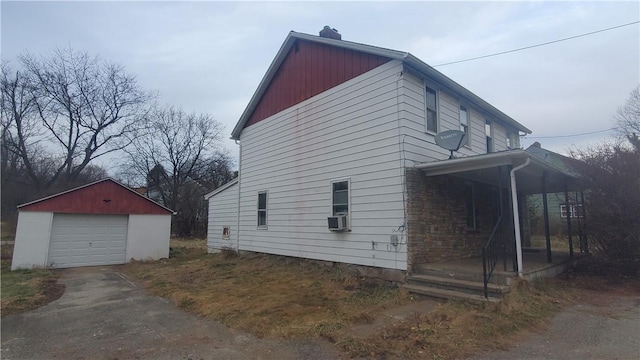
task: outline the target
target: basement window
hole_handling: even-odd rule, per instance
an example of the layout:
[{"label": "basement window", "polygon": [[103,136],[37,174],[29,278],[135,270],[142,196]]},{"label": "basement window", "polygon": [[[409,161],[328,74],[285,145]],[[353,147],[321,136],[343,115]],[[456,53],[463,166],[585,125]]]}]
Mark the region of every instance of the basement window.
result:
[{"label": "basement window", "polygon": [[228,226],[224,226],[223,228],[222,235],[222,239],[225,240],[229,240],[230,238],[230,227]]}]

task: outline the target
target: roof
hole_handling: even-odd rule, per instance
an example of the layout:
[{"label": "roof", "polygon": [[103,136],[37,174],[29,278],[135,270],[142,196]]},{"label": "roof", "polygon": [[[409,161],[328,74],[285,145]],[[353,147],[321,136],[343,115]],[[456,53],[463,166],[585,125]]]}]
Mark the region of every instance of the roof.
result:
[{"label": "roof", "polygon": [[410,53],[342,40],[332,39],[291,31],[286,38],[268,69],[266,73],[234,128],[231,134],[231,139],[237,140],[260,100],[266,91],[288,53],[297,40],[304,40],[384,57],[403,62],[421,74],[462,96],[469,101],[484,110],[498,120],[512,126],[520,131],[530,134],[530,130],[490,104]]},{"label": "roof", "polygon": [[[174,211],[144,196],[132,189],[111,178],[106,178],[91,183],[29,202],[18,206],[19,211],[47,211],[69,213],[122,214],[126,213],[143,214],[160,214],[165,213],[174,214]],[[119,202],[114,198],[127,197],[126,201]],[[79,199],[70,199],[75,196]]]},{"label": "roof", "polygon": [[422,170],[428,176],[458,174],[487,183],[497,183],[499,172],[487,171],[487,169],[508,165],[515,167],[526,163],[528,158],[531,162],[524,168],[516,173],[519,183],[518,188],[530,193],[536,193],[541,191],[541,178],[546,172],[548,179],[547,192],[557,192],[564,191],[566,185],[572,188],[577,175],[546,161],[522,149],[514,149],[505,151],[437,161],[415,165],[415,168]]},{"label": "roof", "polygon": [[540,143],[536,142],[528,147],[525,151],[548,163],[552,165],[576,176],[580,173],[576,170],[577,166],[575,165],[580,161],[575,159],[567,157],[558,153],[545,149],[541,147]]},{"label": "roof", "polygon": [[238,177],[237,177],[232,180],[228,182],[220,187],[207,194],[204,195],[205,200],[207,200],[219,193],[220,193],[238,183]]}]

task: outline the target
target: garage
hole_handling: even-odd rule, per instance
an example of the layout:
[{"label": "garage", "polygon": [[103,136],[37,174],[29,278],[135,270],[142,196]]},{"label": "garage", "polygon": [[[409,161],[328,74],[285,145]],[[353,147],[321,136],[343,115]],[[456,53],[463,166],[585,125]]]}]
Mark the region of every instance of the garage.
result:
[{"label": "garage", "polygon": [[12,266],[12,270],[27,268],[61,268],[121,264],[133,260],[154,260],[168,257],[171,220],[173,211],[139,194],[114,180],[109,178],[19,206],[19,212]]}]

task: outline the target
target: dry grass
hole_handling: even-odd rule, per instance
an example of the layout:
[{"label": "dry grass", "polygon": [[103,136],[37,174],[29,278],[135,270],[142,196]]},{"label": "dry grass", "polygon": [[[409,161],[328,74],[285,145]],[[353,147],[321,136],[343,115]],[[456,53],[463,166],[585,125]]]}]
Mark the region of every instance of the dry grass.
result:
[{"label": "dry grass", "polygon": [[13,314],[30,310],[37,308],[59,298],[64,293],[64,286],[57,283],[57,277],[50,271],[42,269],[24,270],[11,271],[11,259],[13,251],[13,245],[1,245],[1,290],[0,295],[2,316]]},{"label": "dry grass", "polygon": [[[569,252],[569,244],[567,236],[562,236],[554,235],[550,237],[552,251],[556,251]],[[544,249],[546,248],[546,240],[545,236],[535,235],[531,235],[531,246],[535,248]],[[579,246],[579,241],[575,236],[573,240],[574,247]]]},{"label": "dry grass", "polygon": [[[333,342],[345,357],[389,359],[456,359],[487,350],[507,348],[527,333],[539,331],[544,328],[551,316],[569,304],[594,298],[594,290],[601,292],[635,289],[640,296],[639,282],[623,286],[615,281],[580,277],[550,279],[536,282],[516,282],[505,299],[499,304],[475,304],[451,301],[423,313],[408,312],[405,320],[387,323],[379,328],[380,322],[373,321],[387,311],[411,302],[411,297],[402,291],[377,282],[343,272],[340,267],[333,267],[306,260],[257,254],[241,255],[229,251],[214,255],[205,255],[204,241],[199,247],[189,239],[171,243],[177,257],[153,263],[136,263],[125,265],[122,270],[143,280],[154,294],[169,298],[177,305],[189,311],[221,322],[230,327],[247,331],[259,336],[305,339],[323,337]],[[351,329],[354,324],[369,324],[371,330],[357,336]],[[179,247],[185,240],[188,247]]]},{"label": "dry grass", "polygon": [[204,246],[181,246],[193,240],[179,240],[172,243],[174,258],[152,263],[132,263],[123,266],[122,270],[142,280],[154,294],[171,299],[177,305],[192,312],[221,322],[228,326],[250,332],[258,336],[272,336],[290,338],[310,338],[325,337],[331,339],[342,329],[353,324],[373,321],[372,315],[386,308],[409,302],[409,297],[402,291],[380,282],[373,281],[344,272],[341,269],[302,259],[256,254],[239,255],[233,252],[206,255]]}]

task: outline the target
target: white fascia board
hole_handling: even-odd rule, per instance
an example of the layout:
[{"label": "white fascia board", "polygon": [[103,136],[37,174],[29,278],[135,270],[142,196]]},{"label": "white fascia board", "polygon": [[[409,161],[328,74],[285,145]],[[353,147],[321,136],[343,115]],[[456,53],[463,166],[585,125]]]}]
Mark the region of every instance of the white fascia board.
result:
[{"label": "white fascia board", "polygon": [[238,183],[238,177],[236,177],[236,178],[232,180],[224,185],[216,189],[209,193],[204,195],[204,199],[207,200],[216,195],[220,193]]}]

